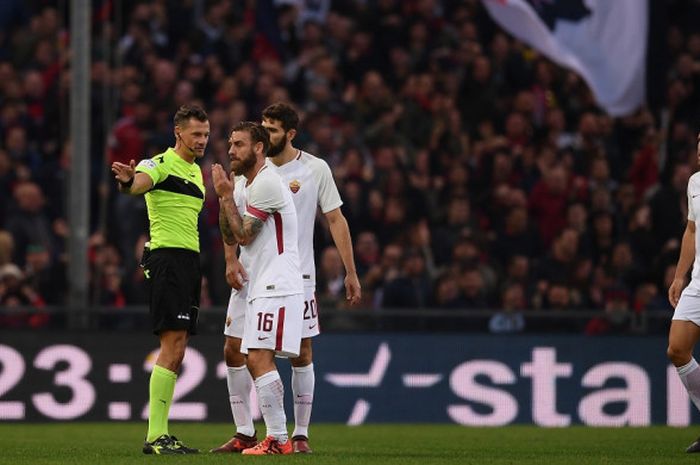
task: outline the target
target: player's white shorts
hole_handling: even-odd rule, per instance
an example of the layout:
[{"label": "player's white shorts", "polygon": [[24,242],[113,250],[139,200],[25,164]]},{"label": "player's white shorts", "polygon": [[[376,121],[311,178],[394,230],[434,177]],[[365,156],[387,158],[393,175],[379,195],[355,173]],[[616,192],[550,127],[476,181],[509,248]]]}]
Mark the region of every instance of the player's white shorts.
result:
[{"label": "player's white shorts", "polygon": [[[245,316],[247,304],[247,282],[240,291],[232,290],[227,309],[224,331],[224,335],[242,339],[245,325]],[[304,300],[302,330],[302,338],[309,338],[314,337],[320,334],[320,327],[318,306],[315,296],[315,290],[312,286],[304,289]]]},{"label": "player's white shorts", "polygon": [[320,328],[318,306],[315,296],[315,287],[304,287],[304,310],[303,315],[302,338],[309,338],[314,337],[320,334]]},{"label": "player's white shorts", "polygon": [[224,335],[241,339],[242,339],[244,334],[246,310],[247,306],[248,285],[246,282],[240,291],[233,289],[232,290],[227,309],[227,313],[225,322]]},{"label": "player's white shorts", "polygon": [[279,297],[259,297],[248,303],[245,318],[245,328],[241,345],[241,353],[247,354],[249,349],[266,349],[274,351],[276,355],[294,358],[299,356],[301,340],[304,302],[302,293]]},{"label": "player's white shorts", "polygon": [[691,321],[700,327],[700,296],[683,292],[675,309],[672,319],[676,320]]}]

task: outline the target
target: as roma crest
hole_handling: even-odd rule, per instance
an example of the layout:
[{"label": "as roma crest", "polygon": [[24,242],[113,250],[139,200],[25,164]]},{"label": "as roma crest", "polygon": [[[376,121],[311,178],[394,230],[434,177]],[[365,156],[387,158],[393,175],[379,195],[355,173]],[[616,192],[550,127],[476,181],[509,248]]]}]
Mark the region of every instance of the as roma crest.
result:
[{"label": "as roma crest", "polygon": [[298,180],[294,180],[289,183],[290,190],[295,194],[298,192],[301,186],[300,182]]}]

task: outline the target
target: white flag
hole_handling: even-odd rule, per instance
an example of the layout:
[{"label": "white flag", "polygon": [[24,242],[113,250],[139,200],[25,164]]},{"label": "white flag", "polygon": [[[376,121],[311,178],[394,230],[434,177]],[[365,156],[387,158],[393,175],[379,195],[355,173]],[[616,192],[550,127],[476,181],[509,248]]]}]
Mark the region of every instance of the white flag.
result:
[{"label": "white flag", "polygon": [[625,116],[638,109],[645,101],[645,62],[647,43],[648,17],[648,0],[482,0],[495,21],[515,37],[525,42],[556,63],[574,70],[587,82],[599,104],[612,116]]}]

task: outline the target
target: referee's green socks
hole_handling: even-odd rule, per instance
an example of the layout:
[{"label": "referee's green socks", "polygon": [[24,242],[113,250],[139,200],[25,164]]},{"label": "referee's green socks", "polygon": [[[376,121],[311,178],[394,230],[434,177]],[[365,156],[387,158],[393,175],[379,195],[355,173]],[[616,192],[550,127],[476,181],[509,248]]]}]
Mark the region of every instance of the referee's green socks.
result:
[{"label": "referee's green socks", "polygon": [[173,396],[177,375],[176,373],[169,370],[158,365],[154,365],[149,384],[149,415],[147,441],[152,442],[163,434],[168,434],[168,415]]}]

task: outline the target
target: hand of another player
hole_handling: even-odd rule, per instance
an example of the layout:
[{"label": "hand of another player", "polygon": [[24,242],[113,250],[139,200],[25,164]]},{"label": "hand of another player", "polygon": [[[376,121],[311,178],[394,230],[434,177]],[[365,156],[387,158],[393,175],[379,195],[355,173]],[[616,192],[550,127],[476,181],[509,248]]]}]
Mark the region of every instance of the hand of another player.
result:
[{"label": "hand of another player", "polygon": [[668,291],[668,295],[669,301],[674,309],[678,303],[684,284],[684,280],[676,277],[673,281]]},{"label": "hand of another player", "polygon": [[346,292],[346,298],[350,303],[351,305],[355,305],[359,303],[361,299],[361,287],[357,273],[347,274],[344,281]]},{"label": "hand of another player", "polygon": [[234,190],[233,175],[229,178],[222,166],[216,163],[212,165],[212,179],[214,188],[219,198],[231,198]]},{"label": "hand of another player", "polygon": [[234,289],[240,291],[245,283],[248,279],[248,276],[244,268],[241,263],[237,260],[227,263],[226,268],[226,280],[229,285]]},{"label": "hand of another player", "polygon": [[112,163],[111,170],[115,176],[114,176],[116,180],[123,183],[127,183],[134,177],[135,173],[135,162],[132,158],[128,165],[123,163],[117,162]]}]

